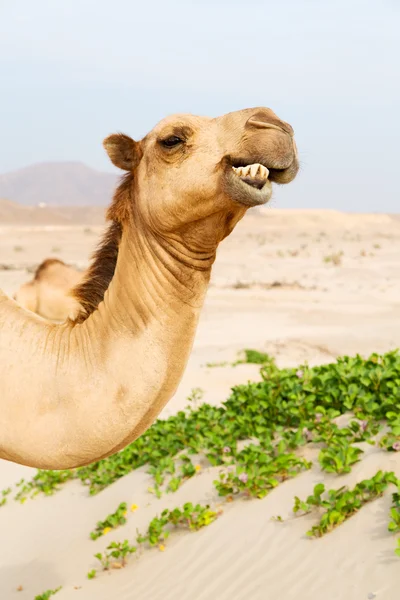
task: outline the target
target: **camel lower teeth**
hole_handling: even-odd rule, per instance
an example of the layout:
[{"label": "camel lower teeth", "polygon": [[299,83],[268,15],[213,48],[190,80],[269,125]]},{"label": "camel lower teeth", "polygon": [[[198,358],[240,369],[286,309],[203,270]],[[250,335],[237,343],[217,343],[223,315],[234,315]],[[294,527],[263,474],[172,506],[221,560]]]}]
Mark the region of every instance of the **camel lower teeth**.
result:
[{"label": "camel lower teeth", "polygon": [[232,167],[236,174],[241,177],[248,177],[260,179],[268,179],[269,171],[266,167],[258,163],[253,164],[242,167]]}]

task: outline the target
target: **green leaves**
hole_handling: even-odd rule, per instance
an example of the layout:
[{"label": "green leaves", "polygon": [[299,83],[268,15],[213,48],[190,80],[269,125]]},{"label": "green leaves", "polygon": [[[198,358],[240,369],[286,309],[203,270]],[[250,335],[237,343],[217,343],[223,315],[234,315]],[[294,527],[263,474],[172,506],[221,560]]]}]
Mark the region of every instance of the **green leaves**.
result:
[{"label": "green leaves", "polygon": [[388,411],[386,417],[389,423],[389,431],[380,441],[380,446],[390,451],[400,451],[400,416],[398,412]]},{"label": "green leaves", "polygon": [[[147,543],[151,546],[157,545],[161,551],[165,550],[164,543],[170,535],[170,526],[185,528],[191,531],[196,531],[211,524],[221,513],[211,510],[209,505],[203,506],[199,504],[185,503],[182,508],[176,508],[172,510],[166,509],[162,512],[160,517],[155,517],[149,524],[146,534],[138,534],[136,539],[138,546],[129,545],[128,539],[123,542],[111,542],[107,547],[104,553],[98,553],[93,556],[101,563],[103,570],[108,570],[111,568],[121,568],[125,566],[127,557],[136,552]],[[96,575],[97,571],[94,569],[87,574],[88,579],[93,579]]]},{"label": "green leaves", "polygon": [[324,504],[321,497],[325,490],[324,484],[320,483],[314,487],[314,491],[312,495],[308,496],[307,501],[301,501],[296,495],[295,499],[295,503],[293,508],[293,512],[296,513],[301,510],[305,514],[309,513],[312,509],[312,507],[317,507],[324,506]]},{"label": "green leaves", "polygon": [[[321,537],[342,523],[358,511],[367,503],[381,496],[390,484],[395,485],[398,491],[392,495],[392,506],[390,510],[390,519],[388,525],[388,531],[395,534],[400,532],[400,481],[393,472],[378,471],[373,478],[361,481],[352,490],[342,487],[337,490],[330,490],[324,500],[321,495],[325,493],[325,488],[322,483],[315,486],[313,495],[309,496],[305,502],[296,497],[293,509],[294,514],[298,512],[309,513],[315,507],[326,509],[317,525],[313,526],[306,534],[311,537]],[[400,537],[397,541],[396,555],[400,556]]]},{"label": "green leaves", "polygon": [[118,507],[115,512],[107,516],[105,520],[98,522],[95,530],[90,533],[91,540],[95,540],[121,525],[125,524],[127,520],[126,518],[127,514],[127,503],[121,503]]},{"label": "green leaves", "polygon": [[[314,489],[314,494],[308,497],[304,503],[296,496],[293,511],[296,513],[300,510],[306,513],[310,512],[313,507],[317,507],[326,509],[317,525],[313,526],[306,534],[311,537],[321,537],[343,522],[357,512],[364,505],[382,495],[390,483],[398,486],[400,482],[393,472],[388,472],[378,471],[374,477],[364,480],[359,483],[351,490],[344,486],[336,490],[333,489],[328,492],[327,496],[324,500],[321,495],[325,493],[325,488],[323,484],[318,484]],[[394,525],[389,525],[389,531],[397,531],[397,525],[400,524],[400,516],[398,500],[398,495],[395,493],[396,498],[391,521]]]},{"label": "green leaves", "polygon": [[33,600],[49,600],[51,596],[55,595],[56,593],[62,589],[62,586],[59,587],[53,590],[48,590],[45,592],[39,595],[35,596],[35,599]]},{"label": "green leaves", "polygon": [[222,497],[243,492],[252,497],[262,498],[266,496],[269,490],[277,486],[280,482],[292,477],[301,471],[311,467],[311,463],[298,457],[292,453],[282,453],[271,447],[269,452],[263,447],[251,444],[236,456],[236,464],[228,466],[225,470],[221,472],[219,480],[214,481],[217,490]]},{"label": "green leaves", "polygon": [[209,505],[203,506],[198,504],[187,503],[183,505],[182,509],[178,508],[171,510],[166,509],[162,512],[160,517],[155,518],[150,522],[147,533],[145,536],[139,535],[137,539],[138,543],[143,543],[147,542],[152,546],[165,541],[169,535],[170,531],[165,528],[169,525],[185,527],[192,531],[196,531],[212,523],[218,517],[218,512],[211,510]]},{"label": "green leaves", "polygon": [[268,367],[272,368],[276,368],[274,359],[269,355],[253,349],[246,349],[242,351],[242,357],[232,364],[236,365],[245,363],[250,364],[268,365]]},{"label": "green leaves", "polygon": [[67,470],[54,471],[48,470],[38,470],[36,474],[29,483],[22,479],[17,485],[20,489],[14,498],[24,504],[27,498],[36,496],[37,494],[41,493],[47,496],[53,495],[57,491],[59,490],[61,485],[74,477],[73,471]]},{"label": "green leaves", "polygon": [[[100,562],[104,570],[108,570],[110,568],[121,568],[125,566],[127,557],[131,554],[135,553],[137,549],[136,546],[130,545],[128,540],[124,540],[123,542],[111,542],[107,547],[104,553],[97,553],[94,555]],[[88,579],[93,579],[96,574],[96,570],[92,570],[87,575]]]},{"label": "green leaves", "polygon": [[338,474],[343,474],[351,471],[351,466],[360,460],[360,456],[363,452],[362,450],[349,444],[347,440],[339,437],[327,448],[321,449],[318,459],[322,469],[328,472],[334,472]]},{"label": "green leaves", "polygon": [[12,491],[11,488],[6,488],[8,489],[4,489],[1,493],[0,507],[5,505],[7,501],[7,497],[11,492]]},{"label": "green leaves", "polygon": [[393,533],[400,533],[400,481],[398,487],[399,492],[394,493],[392,496],[392,506],[390,510],[390,520],[388,526],[388,530]]}]

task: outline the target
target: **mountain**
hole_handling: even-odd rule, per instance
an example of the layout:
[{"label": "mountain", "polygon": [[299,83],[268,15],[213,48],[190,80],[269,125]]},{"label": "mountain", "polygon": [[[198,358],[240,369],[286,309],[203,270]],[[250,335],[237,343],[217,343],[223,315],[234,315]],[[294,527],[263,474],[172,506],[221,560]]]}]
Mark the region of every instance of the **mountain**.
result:
[{"label": "mountain", "polygon": [[98,171],[78,162],[48,162],[35,164],[15,171],[0,175],[0,198],[6,198],[26,206],[37,206],[41,203],[52,206],[106,206],[110,201],[119,176],[113,174]]}]

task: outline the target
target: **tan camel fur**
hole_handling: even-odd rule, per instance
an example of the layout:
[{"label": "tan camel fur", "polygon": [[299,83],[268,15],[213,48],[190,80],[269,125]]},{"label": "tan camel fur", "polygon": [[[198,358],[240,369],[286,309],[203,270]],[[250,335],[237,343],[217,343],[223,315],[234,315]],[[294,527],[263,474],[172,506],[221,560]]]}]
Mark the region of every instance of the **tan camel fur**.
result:
[{"label": "tan camel fur", "polygon": [[84,273],[75,269],[57,258],[49,258],[42,262],[37,269],[32,280],[22,285],[13,297],[19,305],[47,319],[60,322],[64,321],[69,317],[73,317],[79,309],[79,303],[68,293],[83,280]]},{"label": "tan camel fur", "polygon": [[271,198],[272,182],[289,183],[298,172],[298,160],[291,127],[265,107],[237,111],[218,118],[207,118],[190,115],[176,115],[163,120],[138,143],[122,133],[105,138],[104,144],[112,163],[127,172],[116,192],[108,211],[109,228],[82,283],[76,290],[75,296],[83,308],[77,318],[61,324],[50,323],[26,311],[0,291],[0,457],[29,466],[48,469],[62,469],[85,465],[115,453],[134,440],[148,428],[175,392],[183,374],[192,346],[218,245],[230,233],[249,207],[264,204]]}]

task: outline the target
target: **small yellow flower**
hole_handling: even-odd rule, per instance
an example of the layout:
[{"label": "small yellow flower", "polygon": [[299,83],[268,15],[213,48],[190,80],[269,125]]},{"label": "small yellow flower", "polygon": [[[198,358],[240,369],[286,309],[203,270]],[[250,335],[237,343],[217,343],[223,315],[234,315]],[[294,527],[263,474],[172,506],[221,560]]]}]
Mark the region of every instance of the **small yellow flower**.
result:
[{"label": "small yellow flower", "polygon": [[137,510],[139,508],[137,504],[132,504],[130,508],[131,511],[133,512]]},{"label": "small yellow flower", "polygon": [[198,473],[201,469],[201,465],[196,465],[195,468],[195,469]]},{"label": "small yellow flower", "polygon": [[106,527],[105,529],[104,527],[103,534],[104,535],[105,535],[110,532],[112,528],[110,527]]},{"label": "small yellow flower", "polygon": [[127,516],[127,512],[126,510],[123,514],[124,518],[125,517]]},{"label": "small yellow flower", "polygon": [[165,545],[161,544],[158,546],[158,547],[160,551],[164,552],[165,550]]}]

